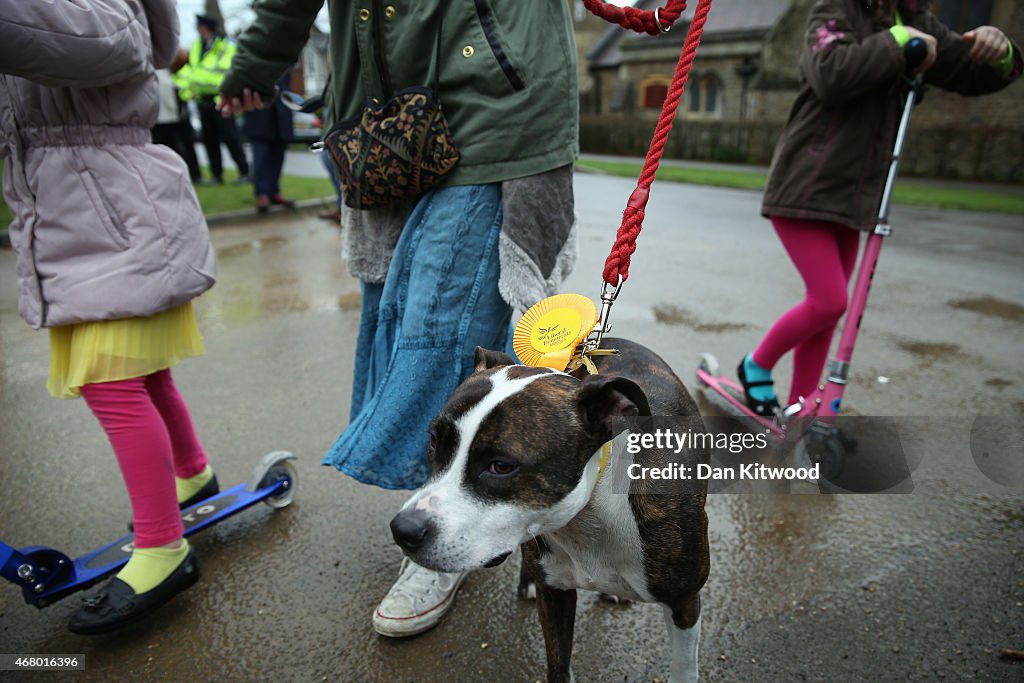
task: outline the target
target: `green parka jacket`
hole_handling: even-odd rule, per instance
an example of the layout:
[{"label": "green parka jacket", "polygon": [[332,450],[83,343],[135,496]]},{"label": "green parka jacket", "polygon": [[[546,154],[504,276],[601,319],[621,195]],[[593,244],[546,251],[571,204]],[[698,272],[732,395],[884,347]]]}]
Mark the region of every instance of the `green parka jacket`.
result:
[{"label": "green parka jacket", "polygon": [[[890,22],[879,20],[875,9],[866,9],[864,0],[821,0],[812,8],[800,63],[802,85],[774,154],[762,206],[763,215],[831,221],[861,230],[873,230],[897,129],[904,87],[900,80],[906,69],[905,53],[889,30]],[[967,58],[970,46],[928,11],[902,15],[903,22],[937,38],[937,59],[925,76],[928,84],[965,95],[980,95],[997,91],[1009,84],[1021,71],[1020,50],[1013,44],[1015,67],[1007,78],[996,67],[974,63]]]},{"label": "green parka jacket", "polygon": [[[438,24],[444,11],[438,74],[440,100],[462,158],[446,182],[455,185],[491,183],[540,173],[572,163],[578,153],[578,95],[575,42],[567,3],[563,0],[504,1],[482,0],[329,0],[333,112],[329,119],[340,122],[357,115],[370,97],[383,101],[401,87],[432,85],[431,68],[436,53]],[[279,76],[297,61],[323,0],[264,0],[257,5],[255,21],[238,40],[239,49],[221,87],[224,94],[235,96],[246,86],[265,95],[271,93]]]}]

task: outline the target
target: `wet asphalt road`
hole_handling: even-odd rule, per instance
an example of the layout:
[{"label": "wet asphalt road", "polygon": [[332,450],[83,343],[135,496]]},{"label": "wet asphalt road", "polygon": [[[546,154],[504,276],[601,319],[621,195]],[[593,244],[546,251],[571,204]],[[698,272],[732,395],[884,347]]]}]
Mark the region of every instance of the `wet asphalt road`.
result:
[{"label": "wet asphalt road", "polygon": [[[896,210],[857,350],[845,405],[849,414],[897,416],[902,447],[920,463],[909,495],[716,495],[708,498],[713,571],[703,594],[702,678],[714,681],[1023,680],[1024,664],[999,658],[999,648],[1024,648],[1024,491],[992,484],[971,467],[969,436],[976,415],[997,416],[1001,451],[1020,457],[1024,383],[1020,341],[1024,330],[1024,225],[1019,217]],[[386,525],[407,494],[362,486],[318,464],[347,416],[360,293],[339,259],[339,231],[308,214],[278,214],[214,227],[220,282],[196,304],[208,355],[182,363],[174,372],[223,485],[244,481],[263,452],[285,448],[300,456],[297,502],[281,512],[260,505],[192,538],[202,561],[203,580],[147,622],[125,633],[89,638],[74,636],[63,627],[78,595],[41,610],[24,604],[14,586],[0,585],[0,653],[85,653],[87,670],[76,674],[22,673],[15,680],[160,681],[532,681],[544,678],[543,645],[532,607],[515,597],[516,560],[469,577],[445,623],[428,634],[401,642],[378,638],[368,617],[397,574],[400,555],[389,539]],[[799,299],[802,287],[767,223],[758,217],[759,193],[659,183],[655,187],[629,280],[612,314],[616,332],[657,349],[691,387],[698,352],[712,350],[729,369],[785,307]],[[45,391],[48,354],[45,334],[31,331],[17,316],[13,253],[0,250],[0,432],[0,539],[17,546],[40,544],[78,555],[122,534],[130,508],[106,439],[81,401],[55,401]],[[586,593],[579,602],[573,668],[579,681],[649,681],[666,675],[668,652],[660,610],[648,605],[608,606]],[[566,289],[597,297],[600,271],[632,182],[580,174],[577,183],[581,256]]]}]

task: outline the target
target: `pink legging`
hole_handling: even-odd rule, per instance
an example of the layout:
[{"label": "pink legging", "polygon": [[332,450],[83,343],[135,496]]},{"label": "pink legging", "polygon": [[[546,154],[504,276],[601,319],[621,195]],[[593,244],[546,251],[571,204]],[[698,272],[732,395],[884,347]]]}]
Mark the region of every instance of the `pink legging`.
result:
[{"label": "pink legging", "polygon": [[804,300],[783,314],[774,324],[753,353],[753,361],[764,369],[772,369],[784,353],[793,349],[793,378],[788,403],[792,404],[801,396],[809,396],[819,384],[835,328],[847,308],[849,280],[856,263],[860,232],[839,224],[824,221],[771,217],[772,224],[805,284],[806,292]]},{"label": "pink legging", "polygon": [[173,382],[170,370],[163,370],[147,376],[118,381],[84,385],[81,394],[107,434],[114,451],[131,500],[136,547],[154,547],[167,544],[182,536],[183,526],[180,517],[176,492],[175,475],[185,478],[201,473],[209,462],[195,433],[188,408]]}]

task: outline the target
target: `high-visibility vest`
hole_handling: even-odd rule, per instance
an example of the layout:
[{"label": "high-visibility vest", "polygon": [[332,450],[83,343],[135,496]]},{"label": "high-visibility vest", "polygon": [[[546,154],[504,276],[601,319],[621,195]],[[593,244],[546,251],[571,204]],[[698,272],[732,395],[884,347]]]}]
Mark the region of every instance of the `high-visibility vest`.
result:
[{"label": "high-visibility vest", "polygon": [[190,79],[189,89],[193,96],[199,97],[216,96],[219,92],[221,83],[228,69],[237,50],[236,44],[226,37],[221,36],[214,39],[209,50],[203,55],[203,39],[197,39],[193,44],[189,55]]},{"label": "high-visibility vest", "polygon": [[187,102],[195,97],[191,90],[191,76],[192,70],[190,65],[186,63],[176,72],[172,73],[172,80],[177,89],[178,97],[182,100]]}]

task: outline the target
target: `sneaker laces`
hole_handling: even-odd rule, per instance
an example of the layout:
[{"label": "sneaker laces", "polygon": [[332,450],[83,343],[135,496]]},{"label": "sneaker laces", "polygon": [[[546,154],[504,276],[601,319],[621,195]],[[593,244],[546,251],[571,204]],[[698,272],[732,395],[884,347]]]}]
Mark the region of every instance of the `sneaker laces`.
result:
[{"label": "sneaker laces", "polygon": [[406,596],[414,603],[426,603],[437,592],[447,593],[455,583],[454,578],[459,574],[448,574],[431,570],[418,565],[404,557],[402,564],[399,577],[389,592],[389,596],[397,594]]}]

